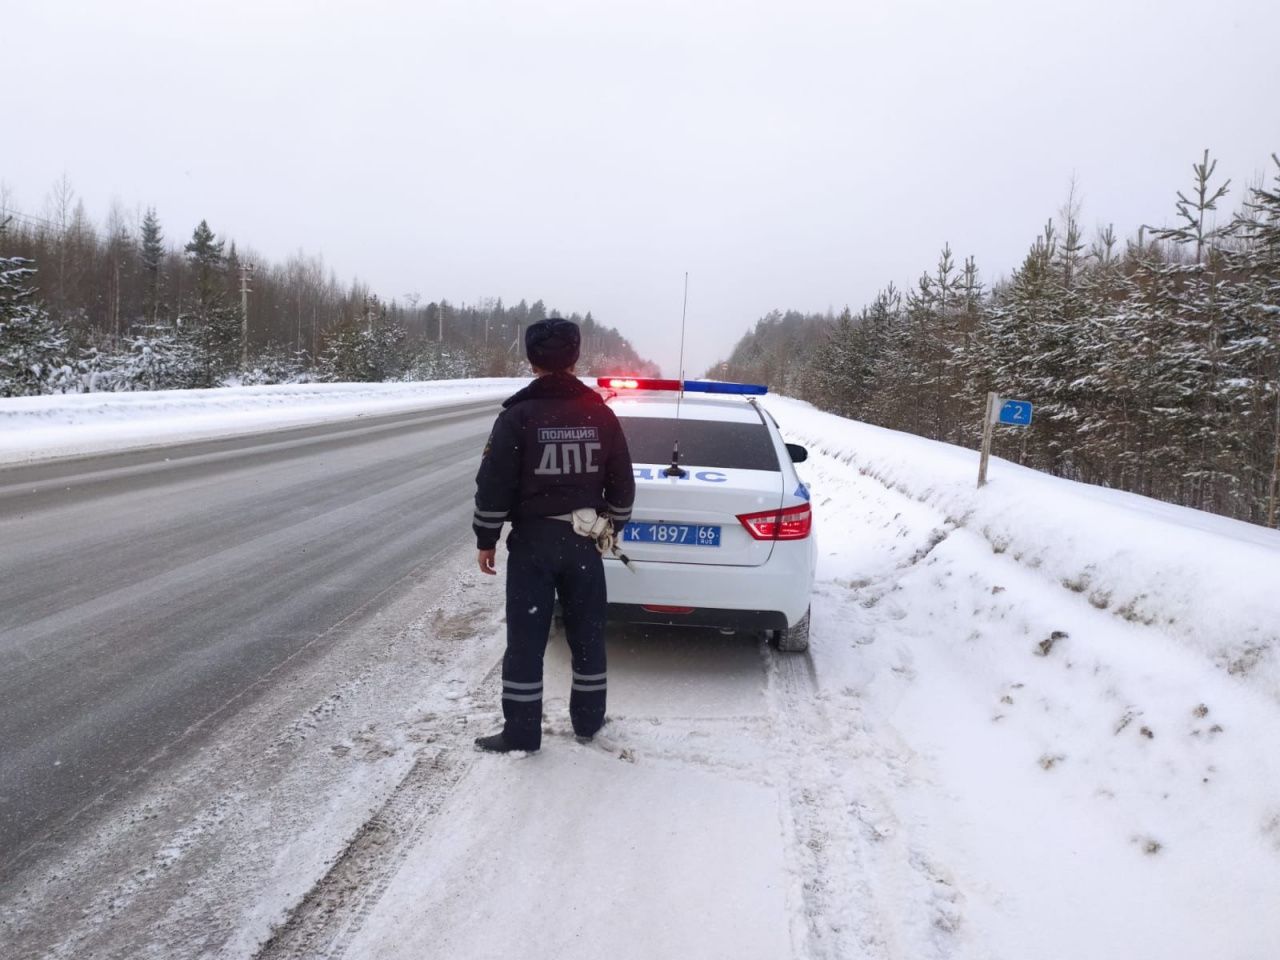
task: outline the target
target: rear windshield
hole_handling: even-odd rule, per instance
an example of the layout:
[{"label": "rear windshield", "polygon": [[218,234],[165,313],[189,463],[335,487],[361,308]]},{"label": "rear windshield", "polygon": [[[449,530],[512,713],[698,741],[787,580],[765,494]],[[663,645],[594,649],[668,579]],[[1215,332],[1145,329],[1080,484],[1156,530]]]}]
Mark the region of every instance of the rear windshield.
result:
[{"label": "rear windshield", "polygon": [[619,418],[634,462],[651,464],[670,463],[674,439],[679,437],[680,463],[695,466],[776,471],[780,469],[770,434],[763,423],[750,423],[683,420],[627,416]]}]

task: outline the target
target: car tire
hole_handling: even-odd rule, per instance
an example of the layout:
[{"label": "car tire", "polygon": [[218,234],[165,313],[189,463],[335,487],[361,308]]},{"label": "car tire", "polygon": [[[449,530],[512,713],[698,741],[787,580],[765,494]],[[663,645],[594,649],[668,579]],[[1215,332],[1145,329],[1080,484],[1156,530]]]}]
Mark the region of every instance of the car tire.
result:
[{"label": "car tire", "polygon": [[809,645],[811,608],[809,608],[803,617],[792,626],[775,632],[777,648],[780,652],[796,653],[808,651]]}]

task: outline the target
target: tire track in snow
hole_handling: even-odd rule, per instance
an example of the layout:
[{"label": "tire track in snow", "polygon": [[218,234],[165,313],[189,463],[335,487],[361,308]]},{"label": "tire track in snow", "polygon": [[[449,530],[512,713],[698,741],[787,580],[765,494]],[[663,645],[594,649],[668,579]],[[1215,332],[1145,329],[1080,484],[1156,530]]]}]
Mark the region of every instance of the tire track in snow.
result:
[{"label": "tire track in snow", "polygon": [[[778,747],[786,772],[785,790],[794,834],[791,846],[802,880],[808,955],[814,958],[947,958],[963,954],[964,896],[950,873],[903,811],[911,791],[926,784],[930,769],[891,725],[884,702],[873,712],[864,688],[885,671],[870,671],[858,684],[825,690],[811,658],[773,657],[766,664],[771,708],[778,718]],[[864,477],[855,481],[868,486],[862,522],[885,529],[888,552],[865,556],[867,575],[855,581],[820,579],[815,590],[816,651],[820,658],[858,656],[857,651],[895,633],[893,626],[907,615],[907,608],[889,599],[901,592],[900,582],[926,564],[957,529],[957,524]],[[917,677],[910,648],[904,645],[889,655],[891,683],[907,690]],[[821,454],[812,467],[826,473]],[[845,652],[828,651],[835,644],[847,645]]]},{"label": "tire track in snow", "polygon": [[254,960],[276,960],[340,956],[353,936],[358,933],[416,840],[423,835],[445,800],[470,768],[456,745],[444,747],[419,759],[380,809],[360,829],[324,877],[318,881],[256,955]]}]

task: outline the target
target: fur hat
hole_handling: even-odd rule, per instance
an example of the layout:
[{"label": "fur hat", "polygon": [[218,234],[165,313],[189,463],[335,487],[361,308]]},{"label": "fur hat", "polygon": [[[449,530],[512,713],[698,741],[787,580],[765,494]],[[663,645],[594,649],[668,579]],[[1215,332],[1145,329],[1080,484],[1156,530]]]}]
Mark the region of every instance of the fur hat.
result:
[{"label": "fur hat", "polygon": [[571,321],[555,317],[532,323],[525,331],[525,347],[529,362],[540,369],[553,372],[568,370],[577,362],[580,352],[581,335],[577,324]]}]

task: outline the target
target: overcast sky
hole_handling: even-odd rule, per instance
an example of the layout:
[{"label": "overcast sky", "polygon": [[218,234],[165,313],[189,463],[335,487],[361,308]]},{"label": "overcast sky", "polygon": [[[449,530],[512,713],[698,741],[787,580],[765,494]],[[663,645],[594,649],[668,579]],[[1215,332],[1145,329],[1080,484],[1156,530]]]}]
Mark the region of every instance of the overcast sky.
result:
[{"label": "overcast sky", "polygon": [[344,280],[357,275],[385,297],[542,299],[565,312],[591,310],[671,373],[676,369],[683,273],[690,272],[687,370],[700,373],[770,308],[858,308],[888,281],[909,285],[948,240],[959,258],[973,253],[988,280],[1009,272],[1077,177],[1087,226],[1113,221],[1121,231],[1172,220],[1175,190],[1189,185],[1190,165],[1210,146],[1237,187],[1263,173],[1280,143],[1280,4],[1274,0],[1091,0],[1046,4],[1026,0],[883,2],[597,2],[174,0],[0,0],[0,175],[20,209],[40,213],[50,184],[65,171],[98,222],[112,202],[156,206],[170,241],[183,242],[201,217],[216,231],[275,259],[300,248],[322,255]]}]

